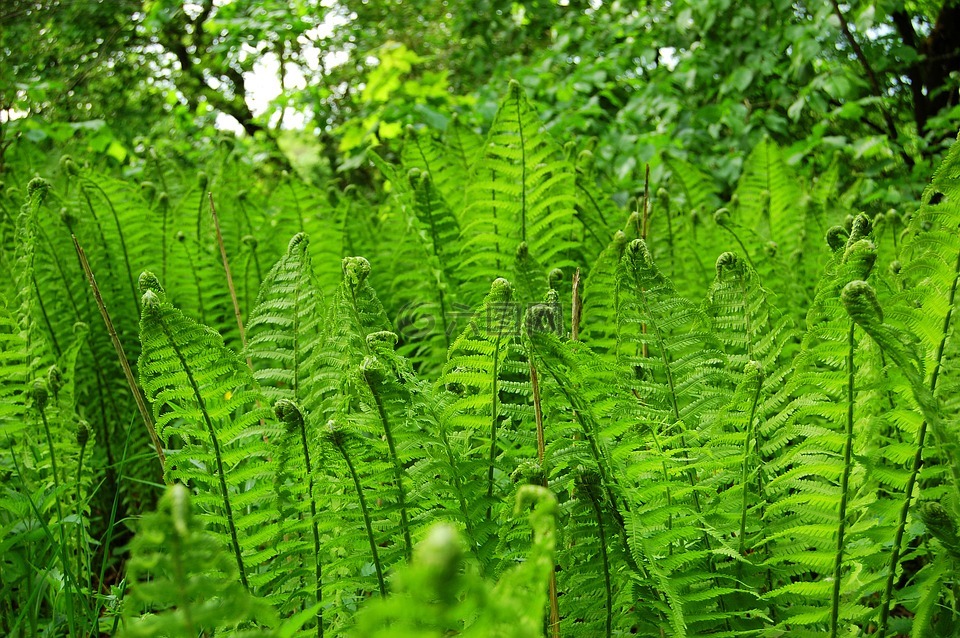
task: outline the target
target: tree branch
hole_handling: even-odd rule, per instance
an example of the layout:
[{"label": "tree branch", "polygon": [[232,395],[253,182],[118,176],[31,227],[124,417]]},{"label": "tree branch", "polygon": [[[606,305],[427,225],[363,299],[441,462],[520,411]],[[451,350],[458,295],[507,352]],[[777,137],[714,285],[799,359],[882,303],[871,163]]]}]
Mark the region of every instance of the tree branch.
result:
[{"label": "tree branch", "polygon": [[[845,38],[851,47],[860,64],[863,68],[874,95],[878,98],[878,105],[887,129],[886,133],[892,142],[897,142],[899,137],[893,117],[883,103],[884,93],[879,83],[876,75],[863,50],[853,35],[843,13],[840,8],[837,0],[829,0],[840,23],[841,30]],[[908,166],[913,166],[914,162],[901,146],[901,155]]]}]

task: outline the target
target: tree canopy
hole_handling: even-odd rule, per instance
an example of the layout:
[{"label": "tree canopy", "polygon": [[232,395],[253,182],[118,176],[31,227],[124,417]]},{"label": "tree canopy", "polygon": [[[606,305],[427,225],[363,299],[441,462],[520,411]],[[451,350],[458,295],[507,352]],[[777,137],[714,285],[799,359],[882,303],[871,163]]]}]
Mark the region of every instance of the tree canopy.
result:
[{"label": "tree canopy", "polygon": [[[155,131],[178,130],[187,139],[214,135],[214,122],[225,117],[281,158],[276,142],[291,127],[324,158],[324,173],[361,167],[364,149],[399,137],[406,124],[444,129],[453,113],[472,125],[489,125],[505,79],[516,78],[537,104],[548,126],[575,133],[619,186],[633,193],[643,178],[642,166],[667,152],[686,156],[694,149],[720,183],[731,185],[740,173],[747,150],[767,135],[788,146],[792,163],[807,159],[823,166],[838,152],[873,178],[904,174],[920,163],[922,176],[953,136],[960,113],[960,3],[955,0],[806,1],[654,0],[645,3],[541,0],[426,1],[182,0],[11,0],[0,12],[0,109],[6,120],[29,114],[25,121],[5,124],[5,144],[13,134],[62,136],[99,121],[125,149]],[[268,60],[281,90],[266,109],[252,110],[254,68]]]}]

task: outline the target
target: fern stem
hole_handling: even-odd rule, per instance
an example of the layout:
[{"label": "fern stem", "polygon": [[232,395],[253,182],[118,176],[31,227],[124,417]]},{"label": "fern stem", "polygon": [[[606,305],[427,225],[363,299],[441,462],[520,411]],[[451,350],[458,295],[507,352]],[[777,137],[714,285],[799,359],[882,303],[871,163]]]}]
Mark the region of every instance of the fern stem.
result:
[{"label": "fern stem", "polygon": [[169,327],[163,317],[162,313],[157,313],[157,320],[171,347],[174,351],[187,378],[196,399],[211,439],[217,468],[217,473],[224,502],[225,514],[242,585],[248,590],[250,589],[248,583],[240,547],[228,489],[226,483],[222,457],[218,436],[195,377],[180,348],[174,339]]},{"label": "fern stem", "polygon": [[76,574],[78,581],[83,570],[84,558],[88,557],[83,544],[82,504],[81,493],[83,464],[86,447],[86,441],[82,442],[80,449],[77,469],[76,488],[77,524],[77,549],[78,553],[77,562],[77,570]]},{"label": "fern stem", "polygon": [[[186,257],[189,264],[189,269],[193,277],[196,288],[197,294],[198,309],[200,322],[206,325],[209,325],[206,318],[200,275],[200,271],[198,265],[194,261],[189,248],[186,243],[185,236],[180,243],[183,248]],[[199,257],[199,243],[198,245],[198,259]]]},{"label": "fern stem", "polygon": [[62,353],[62,351],[58,341],[41,295],[39,286],[37,281],[35,275],[31,275],[31,280],[35,289],[37,304],[39,308],[52,344],[58,358]]},{"label": "fern stem", "polygon": [[[314,479],[308,442],[307,438],[305,420],[301,418],[299,430],[302,449],[308,481],[308,493],[310,501],[311,527],[314,549],[315,573],[315,595],[317,603],[322,603],[322,565],[320,555],[320,543],[317,516],[316,500],[314,494]],[[322,604],[316,615],[318,638],[322,638],[323,634]]]},{"label": "fern stem", "polygon": [[412,558],[412,543],[410,533],[405,491],[403,484],[403,468],[397,453],[391,424],[385,409],[382,398],[376,386],[378,385],[369,372],[364,370],[364,379],[372,395],[384,431],[393,470],[398,496],[398,505],[400,510],[401,528],[404,540],[405,556],[408,561]]},{"label": "fern stem", "polygon": [[593,509],[597,523],[601,556],[603,568],[606,600],[605,629],[605,635],[609,638],[612,636],[612,609],[613,601],[610,568],[606,537],[603,521],[602,509],[595,495],[590,490],[586,490]]},{"label": "fern stem", "polygon": [[[918,430],[913,461],[898,519],[881,606],[877,633],[879,638],[885,638],[888,630],[888,620],[897,568],[901,556],[903,540],[913,492],[923,463],[923,452],[928,425],[925,418]],[[950,332],[953,313],[955,306],[957,289],[960,282],[960,253],[959,251],[955,263],[954,275],[948,298],[948,304],[941,332],[941,338],[937,349],[929,386],[931,393],[935,394],[937,388],[947,342]]]},{"label": "fern stem", "polygon": [[[128,360],[109,313],[103,300],[100,290],[86,256],[76,237],[72,235],[73,243],[81,265],[89,284],[115,350],[127,381],[156,452],[161,465],[161,472],[165,464],[165,456],[163,452],[161,443],[156,433],[155,424],[134,376]],[[94,358],[99,368],[98,358],[96,349],[90,348],[94,353]]]},{"label": "fern stem", "polygon": [[372,522],[360,480],[346,446],[345,442],[335,439],[333,443],[344,459],[354,484],[364,522],[378,581],[379,590],[381,597],[386,598],[386,590],[382,566],[377,545],[372,526]]},{"label": "fern stem", "polygon": [[751,405],[750,414],[745,433],[743,445],[743,454],[741,474],[742,497],[738,552],[743,556],[745,551],[746,526],[748,514],[748,498],[749,464],[750,453],[752,448],[751,441],[753,437],[756,412],[763,384],[757,378],[757,384]]},{"label": "fern stem", "polygon": [[571,341],[579,341],[579,326],[581,318],[582,306],[582,302],[580,292],[580,288],[581,272],[579,266],[575,271],[572,280],[571,315]]},{"label": "fern stem", "polygon": [[[526,190],[527,186],[526,177],[526,154],[525,139],[521,109],[521,99],[516,99],[517,123],[517,128],[520,139],[520,148],[521,152],[520,163],[521,173],[520,184],[521,206],[520,210],[521,220],[521,242],[526,242],[526,233],[527,195]],[[519,93],[519,85],[514,89]]]},{"label": "fern stem", "polygon": [[840,597],[842,568],[849,481],[852,463],[855,383],[854,353],[856,344],[855,335],[855,323],[851,321],[848,339],[848,350],[846,359],[847,367],[847,412],[845,432],[844,459],[844,465],[841,480],[840,490],[841,494],[836,550],[833,574],[833,583],[831,607],[830,638],[837,638],[839,627]]},{"label": "fern stem", "polygon": [[[214,202],[213,193],[209,191],[208,196],[211,213],[214,222],[216,239],[219,247],[226,276],[228,288],[233,306],[236,321],[242,346],[245,352],[247,348],[247,344],[242,316],[236,291],[223,238],[219,221]],[[249,354],[246,359],[249,368],[253,371],[253,366]]]},{"label": "fern stem", "polygon": [[[545,434],[543,420],[541,397],[537,370],[532,357],[529,357],[529,365],[532,395],[534,407],[537,442],[537,454],[543,475],[542,486],[548,488],[548,472],[545,462]],[[559,638],[559,613],[556,571],[551,569],[549,584],[549,628],[552,638]]]},{"label": "fern stem", "polygon": [[489,522],[492,518],[492,506],[495,466],[496,462],[498,445],[497,436],[500,417],[499,412],[499,370],[500,346],[502,337],[503,323],[501,315],[498,322],[498,332],[494,347],[492,363],[491,416],[490,443],[488,463],[487,484],[486,494],[488,505],[486,517]]}]

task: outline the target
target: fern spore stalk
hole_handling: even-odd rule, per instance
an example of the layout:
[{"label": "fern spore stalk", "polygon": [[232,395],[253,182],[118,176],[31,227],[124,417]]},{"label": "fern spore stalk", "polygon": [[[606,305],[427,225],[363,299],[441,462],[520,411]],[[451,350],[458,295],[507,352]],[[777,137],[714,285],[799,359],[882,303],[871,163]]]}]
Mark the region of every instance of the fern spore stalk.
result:
[{"label": "fern spore stalk", "polygon": [[161,443],[156,433],[155,424],[134,376],[123,347],[101,294],[100,290],[86,256],[76,237],[72,235],[74,246],[104,322],[109,336],[116,352],[127,382],[155,449],[162,471],[165,466],[166,462]]}]

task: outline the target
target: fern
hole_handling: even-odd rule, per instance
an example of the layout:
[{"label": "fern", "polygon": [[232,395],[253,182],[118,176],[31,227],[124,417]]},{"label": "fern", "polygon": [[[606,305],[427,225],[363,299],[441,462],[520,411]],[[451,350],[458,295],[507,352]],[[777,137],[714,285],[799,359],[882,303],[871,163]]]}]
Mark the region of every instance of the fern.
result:
[{"label": "fern", "polygon": [[526,242],[530,252],[539,262],[558,267],[568,265],[575,254],[578,231],[575,219],[575,171],[564,161],[560,148],[541,131],[542,126],[522,93],[518,84],[514,82],[499,109],[483,155],[474,165],[460,218],[462,237],[461,278],[469,288],[468,302],[477,300],[479,286],[507,273],[506,269],[521,242]]},{"label": "fern", "polygon": [[244,587],[256,590],[268,575],[258,569],[273,556],[276,549],[266,542],[275,534],[270,509],[259,507],[265,500],[263,490],[271,473],[265,437],[276,435],[276,426],[263,396],[256,388],[249,370],[236,354],[228,350],[217,333],[190,320],[166,301],[162,292],[148,289],[144,291],[139,372],[145,393],[153,406],[158,436],[171,448],[166,455],[165,473],[168,479],[189,482],[197,490],[196,500],[205,519],[216,525],[223,543],[234,554],[240,579]]},{"label": "fern", "polygon": [[[189,490],[180,484],[173,484],[160,501],[158,512],[145,516],[132,546],[132,555],[128,567],[132,588],[132,611],[148,610],[152,613],[138,616],[128,611],[124,628],[119,635],[126,637],[142,637],[223,633],[216,630],[240,628],[252,622],[270,627],[277,624],[276,614],[267,602],[253,596],[237,582],[238,574],[236,564],[231,556],[224,551],[217,535],[206,533],[194,516]],[[264,635],[259,631],[248,630],[230,632],[238,636]]]},{"label": "fern", "polygon": [[397,577],[399,591],[387,599],[369,607],[361,614],[353,634],[357,636],[443,636],[453,632],[465,636],[532,636],[540,633],[542,618],[539,612],[546,605],[548,575],[553,571],[557,509],[556,499],[543,487],[525,486],[517,494],[516,515],[530,508],[529,520],[533,531],[533,542],[525,562],[502,575],[495,586],[483,581],[469,568],[462,542],[451,527],[435,526],[417,549],[413,565]]}]

